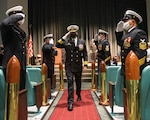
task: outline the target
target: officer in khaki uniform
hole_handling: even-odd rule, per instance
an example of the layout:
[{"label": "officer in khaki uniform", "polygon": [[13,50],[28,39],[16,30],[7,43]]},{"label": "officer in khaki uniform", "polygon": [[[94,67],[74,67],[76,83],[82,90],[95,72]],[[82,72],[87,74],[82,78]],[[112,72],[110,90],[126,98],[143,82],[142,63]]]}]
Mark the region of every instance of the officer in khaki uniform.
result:
[{"label": "officer in khaki uniform", "polygon": [[[68,110],[71,111],[73,110],[74,96],[74,81],[73,77],[75,77],[76,87],[76,95],[78,96],[77,101],[80,101],[81,99],[81,93],[80,95],[81,89],[81,83],[82,69],[87,69],[88,61],[87,62],[88,58],[87,53],[85,42],[85,41],[78,38],[78,34],[77,32],[79,28],[77,25],[71,25],[67,27],[67,29],[69,32],[65,34],[62,38],[57,41],[56,46],[56,47],[61,48],[65,48],[66,53],[66,57],[65,66],[66,74],[68,82]],[[82,60],[84,59],[84,68],[82,68],[83,66]]]},{"label": "officer in khaki uniform", "polygon": [[109,41],[106,39],[106,35],[108,35],[108,32],[105,31],[101,29],[100,28],[98,34],[95,35],[95,40],[94,38],[95,44],[97,47],[97,52],[98,64],[100,63],[98,62],[104,61],[106,65],[110,65],[111,56],[110,47]]},{"label": "officer in khaki uniform", "polygon": [[2,66],[3,66],[5,76],[6,78],[6,72],[7,64],[10,58],[14,55],[17,57],[20,63],[21,68],[20,73],[20,90],[25,89],[26,73],[26,33],[21,29],[20,24],[21,26],[24,22],[25,18],[25,14],[23,12],[23,7],[21,6],[16,6],[11,8],[6,11],[7,18],[6,18],[2,21],[0,25],[2,40],[4,47],[4,53]]},{"label": "officer in khaki uniform", "polygon": [[[137,56],[139,60],[140,68],[140,73],[142,72],[143,68],[147,65],[146,61],[147,51],[147,44],[148,40],[147,35],[144,31],[138,28],[138,23],[139,25],[142,21],[142,17],[139,14],[134,11],[130,10],[127,10],[125,13],[123,18],[122,21],[118,22],[115,34],[116,34],[116,37],[117,43],[121,48],[121,57],[122,67],[121,74],[124,75],[125,75],[125,61],[126,57],[130,51],[130,50],[134,51]],[[123,29],[126,33],[124,36],[123,33]]]}]

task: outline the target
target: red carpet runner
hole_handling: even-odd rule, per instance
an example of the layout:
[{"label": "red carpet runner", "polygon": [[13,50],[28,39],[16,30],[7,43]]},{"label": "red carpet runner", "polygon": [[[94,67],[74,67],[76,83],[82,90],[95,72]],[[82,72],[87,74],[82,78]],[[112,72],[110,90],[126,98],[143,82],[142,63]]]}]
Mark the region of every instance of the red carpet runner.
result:
[{"label": "red carpet runner", "polygon": [[58,103],[56,107],[49,120],[100,120],[100,117],[95,106],[93,99],[89,90],[82,90],[81,93],[82,101],[78,101],[78,102],[76,101],[77,97],[74,91],[74,102],[73,111],[68,111],[67,108],[68,107],[67,100],[68,94],[67,90],[65,90],[63,95],[62,96],[62,97]]}]

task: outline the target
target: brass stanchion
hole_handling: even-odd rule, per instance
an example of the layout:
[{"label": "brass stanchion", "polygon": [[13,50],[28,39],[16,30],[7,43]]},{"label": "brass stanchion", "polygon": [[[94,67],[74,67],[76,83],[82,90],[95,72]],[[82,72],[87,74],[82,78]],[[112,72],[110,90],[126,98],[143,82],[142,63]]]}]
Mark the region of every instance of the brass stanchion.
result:
[{"label": "brass stanchion", "polygon": [[47,81],[48,73],[47,69],[48,70],[47,66],[44,62],[42,65],[42,75],[43,89],[43,98],[42,105],[47,106],[45,105],[49,105],[48,100],[47,86]]},{"label": "brass stanchion", "polygon": [[59,69],[60,73],[59,71],[60,75],[60,90],[64,90],[64,85],[63,72],[63,64],[61,62],[59,65]]},{"label": "brass stanchion", "polygon": [[140,96],[139,91],[140,70],[139,63],[138,59],[136,55],[133,51],[130,51],[126,58],[125,71],[126,80],[127,96],[127,120],[141,120],[141,113],[140,108],[141,110],[140,103],[140,98],[139,100]]},{"label": "brass stanchion", "polygon": [[95,63],[96,62],[92,61],[92,84],[91,88],[94,92],[96,90],[95,81]]},{"label": "brass stanchion", "polygon": [[107,93],[106,80],[106,65],[104,61],[101,61],[100,64],[100,70],[101,84],[101,96],[99,104],[103,105],[107,105],[106,106],[110,104],[108,103],[107,98]]},{"label": "brass stanchion", "polygon": [[6,93],[5,108],[5,115],[4,120],[18,120],[18,95],[19,89],[20,73],[20,65],[19,61],[15,55],[13,55],[8,62],[7,66],[6,77]]}]

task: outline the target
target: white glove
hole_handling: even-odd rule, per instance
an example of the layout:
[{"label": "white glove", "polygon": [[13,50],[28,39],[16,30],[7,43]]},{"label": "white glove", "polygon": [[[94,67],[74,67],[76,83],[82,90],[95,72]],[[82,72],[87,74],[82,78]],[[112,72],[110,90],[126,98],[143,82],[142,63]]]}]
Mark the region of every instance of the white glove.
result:
[{"label": "white glove", "polygon": [[98,41],[98,34],[95,34],[94,39],[96,41]]},{"label": "white glove", "polygon": [[50,38],[50,39],[49,43],[52,44],[54,44],[54,42],[53,38]]},{"label": "white glove", "polygon": [[123,30],[123,26],[124,22],[123,21],[119,21],[117,24],[116,32],[122,32]]},{"label": "white glove", "polygon": [[16,15],[20,15],[24,18],[25,18],[25,14],[21,13],[16,13]]},{"label": "white glove", "polygon": [[61,38],[65,40],[66,39],[67,39],[70,34],[70,32],[68,32]]},{"label": "white glove", "polygon": [[24,24],[25,18],[25,14],[21,13],[16,13],[16,15],[20,15],[24,18],[18,21],[19,25],[20,25]]}]

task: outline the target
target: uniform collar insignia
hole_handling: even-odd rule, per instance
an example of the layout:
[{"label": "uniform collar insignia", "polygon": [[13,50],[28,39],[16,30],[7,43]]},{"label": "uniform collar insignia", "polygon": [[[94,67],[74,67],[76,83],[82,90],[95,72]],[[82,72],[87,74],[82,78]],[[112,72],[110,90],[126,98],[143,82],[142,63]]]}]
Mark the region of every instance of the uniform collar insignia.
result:
[{"label": "uniform collar insignia", "polygon": [[141,42],[145,42],[145,39],[140,39]]}]

